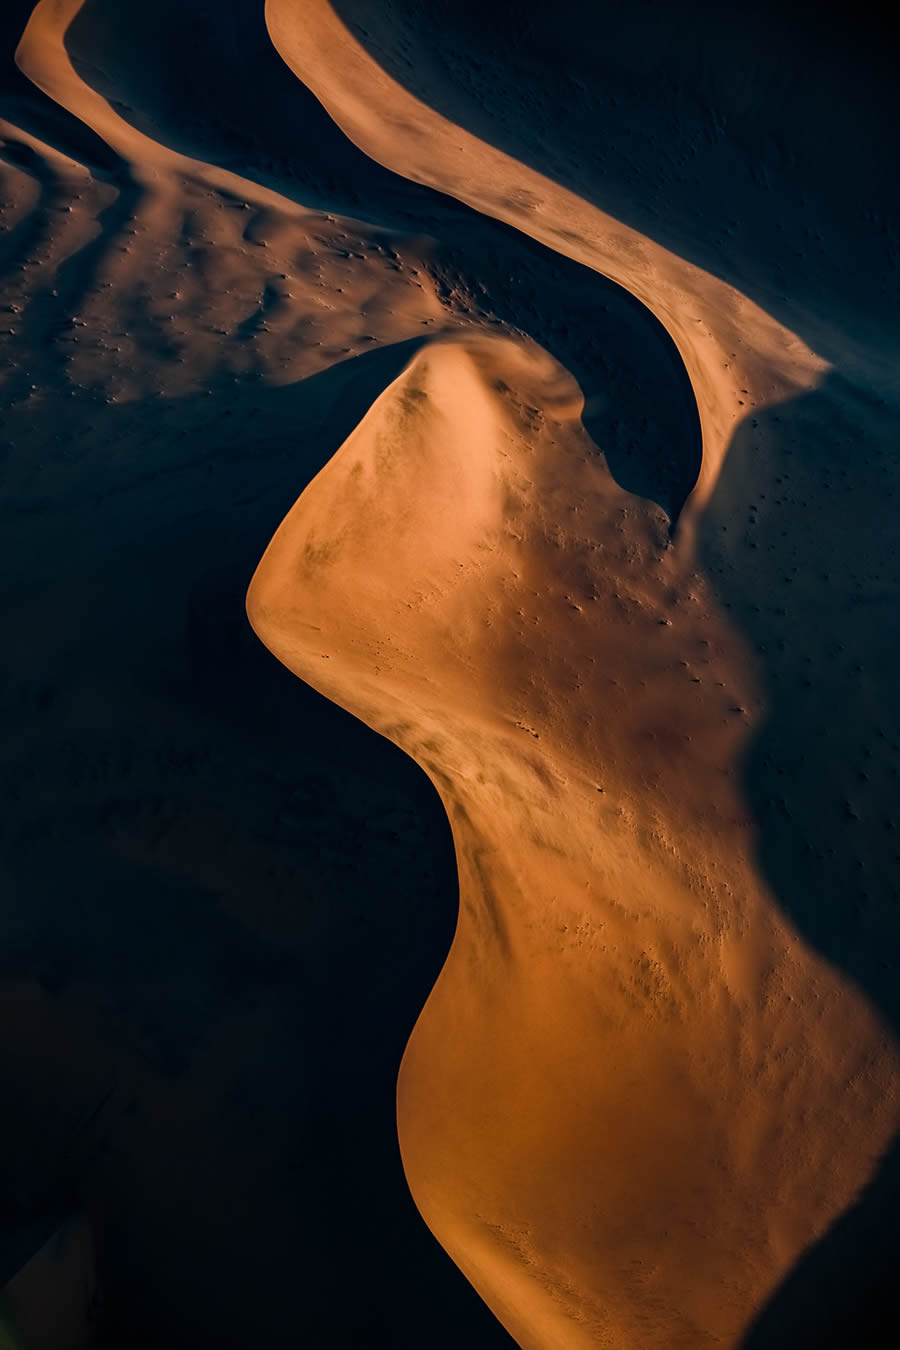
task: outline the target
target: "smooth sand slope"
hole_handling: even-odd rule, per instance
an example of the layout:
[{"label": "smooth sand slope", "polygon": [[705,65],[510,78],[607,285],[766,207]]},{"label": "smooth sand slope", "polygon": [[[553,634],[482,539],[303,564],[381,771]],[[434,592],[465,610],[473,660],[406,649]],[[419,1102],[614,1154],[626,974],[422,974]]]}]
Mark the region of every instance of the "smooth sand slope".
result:
[{"label": "smooth sand slope", "polygon": [[[316,861],[297,866],[292,836],[317,796],[313,791],[274,844],[269,821],[284,812],[274,787],[310,763],[304,727],[282,745],[295,704],[241,664],[225,718],[208,705],[238,646],[216,635],[221,576],[200,566],[205,541],[249,570],[288,504],[305,487],[264,553],[246,599],[252,627],[290,671],[406,751],[431,777],[450,819],[459,872],[460,916],[452,949],[419,1020],[396,1005],[408,1043],[398,1086],[400,1146],[411,1193],[427,1225],[522,1348],[738,1346],[782,1283],[870,1181],[898,1123],[889,998],[896,938],[881,916],[897,879],[889,848],[888,758],[900,742],[887,694],[896,662],[877,618],[898,592],[884,523],[849,529],[893,493],[891,383],[876,342],[837,373],[834,348],[763,307],[765,284],[739,289],[684,237],[660,237],[604,213],[596,195],[524,163],[488,135],[504,79],[472,76],[483,121],[466,129],[389,75],[325,0],[267,0],[265,41],[242,43],[201,3],[128,11],[101,0],[40,0],[18,48],[18,64],[52,109],[4,123],[12,445],[55,445],[48,490],[41,455],[15,460],[20,523],[10,556],[28,559],[23,615],[45,612],[64,553],[78,592],[96,591],[93,631],[73,605],[43,663],[115,649],[109,617],[128,611],[153,616],[128,630],[127,660],[154,673],[188,578],[191,675],[149,674],[125,698],[198,779],[179,811],[154,805],[152,829],[120,824],[121,854],[224,897],[226,913],[274,945],[321,952],[326,920],[315,905],[296,931],[292,895],[317,895]],[[145,1107],[90,1183],[101,1196],[124,1175],[146,1223],[120,1281],[167,1343],[247,1344],[255,1315],[269,1344],[287,1336],[283,1300],[300,1264],[312,1292],[329,1289],[329,1338],[348,1345],[454,1343],[439,1293],[432,1326],[404,1318],[405,1278],[378,1311],[388,1281],[376,1221],[391,1192],[365,1189],[384,1160],[348,1125],[331,1162],[327,1095],[343,1091],[342,1122],[375,1090],[357,1041],[388,996],[376,980],[408,946],[400,920],[390,943],[360,936],[355,990],[335,936],[340,1036],[317,1020],[337,1004],[330,978],[314,985],[297,1043],[320,1061],[303,1111],[270,1119],[302,1121],[304,1163],[292,1204],[249,1265],[256,1306],[231,1287],[213,1312],[217,1263],[191,1270],[187,1254],[235,1230],[265,1232],[260,1195],[277,1188],[287,1148],[284,1125],[216,1127],[216,1101],[242,1097],[282,1005],[264,1000],[215,1017],[191,1051],[186,1012],[134,1037],[153,1044],[150,1072],[119,1050],[115,1072]],[[151,1170],[115,1160],[160,1153],[186,1199],[176,1235],[155,1201]],[[125,657],[102,657],[66,717],[101,725],[102,690]],[[381,932],[404,895],[429,894],[398,873],[365,908]],[[233,819],[218,824],[224,726],[236,777]],[[355,764],[353,736],[332,719],[318,752]],[[310,849],[360,829],[341,807],[325,815]],[[828,608],[832,567],[852,612],[843,643]],[[54,106],[87,130],[112,158],[98,166]],[[253,712],[272,698],[271,745],[260,760]],[[372,1264],[370,1303],[333,1324]],[[350,798],[381,794],[366,757]],[[211,1131],[218,1165],[187,1165]],[[354,1236],[343,1273],[320,1255]],[[862,445],[850,484],[841,451],[851,435]],[[65,491],[70,527],[41,512]],[[821,543],[840,534],[843,569],[824,559]],[[885,975],[869,979],[880,938]],[[58,440],[60,399],[74,410]],[[154,1083],[161,1062],[177,1089]],[[168,58],[139,64],[139,46]]]}]

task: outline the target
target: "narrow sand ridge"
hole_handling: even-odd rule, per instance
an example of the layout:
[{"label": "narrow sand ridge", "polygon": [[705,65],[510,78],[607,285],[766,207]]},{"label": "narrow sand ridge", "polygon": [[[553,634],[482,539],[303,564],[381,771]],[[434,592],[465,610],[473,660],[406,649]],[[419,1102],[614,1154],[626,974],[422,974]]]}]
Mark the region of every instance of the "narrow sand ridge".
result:
[{"label": "narrow sand ridge", "polygon": [[794,335],[739,292],[618,221],[575,194],[453,124],[401,87],[361,48],[326,0],[266,0],[266,15],[273,42],[300,79],[315,93],[349,137],[380,163],[472,205],[621,283],[663,322],[684,360],[699,406],[704,442],[703,466],[693,506],[698,510],[711,490],[741,408],[775,402],[797,390],[814,386],[826,365]]},{"label": "narrow sand ridge", "polygon": [[461,0],[430,14],[415,0],[332,0],[333,8],[379,65],[433,112],[518,161],[745,293],[848,375],[896,391],[900,338],[895,314],[900,297],[894,183],[883,171],[884,130],[900,118],[896,32],[862,7],[810,16],[770,0],[760,0],[745,17],[709,0],[685,6],[585,4],[578,0],[559,0],[553,7],[526,0],[517,5]]},{"label": "narrow sand ridge", "polygon": [[[451,953],[409,1044],[398,1089],[401,1144],[412,1193],[432,1230],[523,1347],[733,1345],[784,1274],[852,1199],[892,1134],[896,1060],[869,1005],[786,924],[758,864],[759,827],[739,790],[740,761],[764,714],[754,659],[726,616],[693,550],[713,521],[743,514],[746,501],[725,452],[750,409],[764,423],[761,460],[778,449],[779,401],[817,387],[825,364],[743,296],[471,137],[459,157],[456,131],[385,79],[320,1],[266,6],[275,46],[362,149],[407,177],[456,196],[576,260],[572,267],[433,192],[370,176],[364,191],[409,234],[321,213],[323,182],[298,206],[248,159],[210,165],[184,126],[177,151],[153,87],[120,81],[114,42],[98,58],[89,41],[109,33],[102,5],[42,0],[19,51],[35,83],[106,140],[130,168],[122,185],[103,183],[20,127],[5,186],[16,235],[10,261],[28,245],[10,318],[37,361],[11,373],[17,426],[41,426],[40,390],[66,387],[74,426],[54,465],[85,510],[77,534],[62,532],[75,584],[102,589],[96,615],[134,609],[113,575],[131,546],[157,632],[129,639],[152,662],[171,610],[151,603],[158,588],[175,597],[193,568],[191,520],[207,496],[209,395],[242,425],[228,434],[227,489],[243,557],[307,475],[344,441],[288,515],[259,565],[247,602],[254,628],[290,669],[414,756],[436,784],[451,820],[460,874],[460,920]],[[656,500],[673,513],[691,482],[690,455],[666,478],[663,456],[692,430],[665,339],[603,272],[640,299],[672,334],[691,377],[703,428],[703,468],[674,547]],[[31,562],[37,598],[58,572],[60,524],[36,526],[43,488],[35,465],[26,466],[16,489],[33,512],[10,544]],[[208,827],[189,812],[163,854],[178,876],[199,864],[191,842]],[[161,397],[165,420],[135,467],[109,455],[116,441],[141,446],[142,409]],[[193,1175],[195,1245],[232,1223]],[[650,441],[661,464],[639,498],[615,463]],[[351,415],[352,365],[375,344],[389,349]],[[186,1117],[204,1123],[210,1066],[183,1088]],[[291,925],[266,899],[254,921],[277,937]],[[351,184],[360,162],[335,144],[337,181]],[[276,487],[260,497],[261,451],[251,428],[268,417],[262,464]],[[243,863],[265,872],[269,846],[249,838]],[[61,668],[76,639],[67,625],[51,640]],[[156,1216],[144,1259],[159,1262],[165,1225]],[[175,521],[185,540],[170,558],[157,540]],[[99,446],[92,425],[115,408],[116,427]],[[610,314],[585,342],[593,303]],[[243,1343],[223,1312],[220,1343]],[[253,1045],[255,1027],[242,1022],[236,1042]]]}]

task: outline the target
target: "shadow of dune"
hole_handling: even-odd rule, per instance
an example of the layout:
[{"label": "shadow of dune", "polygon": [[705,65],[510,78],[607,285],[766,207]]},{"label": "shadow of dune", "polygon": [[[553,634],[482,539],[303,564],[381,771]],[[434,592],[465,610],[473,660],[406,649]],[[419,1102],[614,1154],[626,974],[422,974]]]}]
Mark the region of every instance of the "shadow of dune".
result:
[{"label": "shadow of dune", "polygon": [[[702,526],[701,558],[723,603],[754,646],[768,704],[767,719],[751,745],[743,769],[743,790],[758,822],[760,865],[786,915],[808,944],[854,981],[894,1031],[900,1031],[900,698],[900,647],[897,624],[900,566],[896,521],[900,492],[900,419],[895,409],[832,373],[818,390],[745,420],[733,441]],[[893,1310],[884,1293],[900,1273],[896,1218],[900,1198],[900,1148],[885,1158],[857,1203],[806,1257],[765,1310],[745,1343],[746,1350],[881,1344]]]},{"label": "shadow of dune", "polygon": [[64,183],[42,155],[25,142],[16,138],[4,137],[0,143],[0,163],[22,170],[39,183],[40,196],[35,209],[28,211],[20,221],[5,234],[0,251],[0,279],[7,279],[16,269],[25,267],[25,260],[49,238],[52,228],[52,212],[64,198]]},{"label": "shadow of dune", "polygon": [[[181,153],[237,172],[318,210],[360,215],[370,223],[397,229],[422,229],[434,222],[436,205],[460,217],[469,210],[449,198],[426,190],[374,162],[347,139],[308,89],[294,77],[273,47],[266,28],[263,0],[231,0],[226,9],[211,0],[161,0],[153,5],[125,8],[111,0],[86,0],[65,33],[66,52],[80,78],[111,102],[119,116],[144,134]],[[194,59],[198,49],[205,53],[202,62]]]},{"label": "shadow of dune", "polygon": [[[577,379],[586,397],[585,426],[605,456],[614,479],[628,491],[656,500],[674,523],[697,478],[701,459],[700,425],[694,395],[677,349],[661,323],[624,288],[443,194],[390,173],[356,148],[274,51],[265,26],[263,4],[244,0],[229,6],[229,23],[221,23],[220,7],[200,0],[169,0],[134,14],[104,0],[87,0],[66,34],[67,51],[83,79],[114,100],[117,110],[135,126],[172,147],[232,169],[291,197],[314,201],[324,210],[357,213],[369,223],[435,236],[435,271],[444,303],[466,316],[487,309],[500,321],[543,344]],[[207,55],[202,64],[191,59],[199,42]]]},{"label": "shadow of dune", "polygon": [[[109,1345],[289,1345],[299,1337],[336,1346],[455,1346],[473,1334],[483,1346],[511,1343],[421,1224],[404,1183],[396,1141],[394,1083],[406,1037],[445,957],[456,921],[455,867],[447,823],[436,796],[406,756],[282,670],[250,632],[243,613],[246,583],[276,523],[416,347],[415,341],[350,360],[294,387],[271,389],[224,379],[209,396],[109,406],[67,390],[65,437],[52,434],[59,405],[10,410],[5,429],[12,445],[2,534],[6,651],[3,833],[8,882],[1,918],[0,988],[16,1014],[4,1032],[4,1216],[41,1213],[61,1194],[77,1193],[99,1219]],[[71,475],[73,446],[91,446]],[[43,490],[61,473],[67,491]]]},{"label": "shadow of dune", "polygon": [[655,501],[667,515],[672,529],[697,479],[702,459],[702,438],[697,403],[681,357],[663,325],[627,290],[585,267],[487,219],[478,216],[468,228],[455,230],[454,244],[438,246],[430,269],[440,295],[450,310],[465,315],[486,307],[500,325],[534,339],[574,376],[584,397],[583,424],[604,458],[613,478],[625,491]]},{"label": "shadow of dune", "polygon": [[467,0],[435,9],[410,0],[331,0],[333,8],[359,43],[394,80],[446,118],[743,292],[829,361],[861,378],[874,371],[894,386],[900,340],[895,316],[900,302],[900,248],[896,225],[899,189],[883,158],[884,129],[900,121],[897,32],[887,15],[866,3],[809,14],[768,0],[747,12],[701,0],[682,7],[647,0],[629,6],[568,0],[555,5]]},{"label": "shadow of dune", "polygon": [[[95,237],[65,258],[53,277],[54,285],[32,291],[17,343],[30,353],[30,360],[7,385],[5,392],[7,400],[23,396],[36,379],[51,381],[61,373],[64,357],[61,351],[47,344],[47,331],[66,329],[84,297],[92,295],[98,274],[113,242],[135,218],[145,193],[123,160],[118,170],[108,176],[117,189],[115,198],[97,214],[98,231]],[[7,143],[6,156],[27,172],[37,177],[42,186],[41,201],[22,223],[22,235],[16,239],[20,257],[37,252],[38,246],[53,234],[52,212],[68,198],[69,186],[50,170],[43,158],[24,144],[12,147]],[[31,220],[36,222],[33,235],[28,233]]]}]

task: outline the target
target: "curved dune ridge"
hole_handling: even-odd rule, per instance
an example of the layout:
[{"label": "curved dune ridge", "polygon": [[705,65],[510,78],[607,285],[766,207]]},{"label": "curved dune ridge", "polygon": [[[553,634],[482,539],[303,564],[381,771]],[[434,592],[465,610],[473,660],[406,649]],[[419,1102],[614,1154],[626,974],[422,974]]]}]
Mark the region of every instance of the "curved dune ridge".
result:
[{"label": "curved dune ridge", "polygon": [[[201,402],[216,382],[252,378],[270,404],[296,389],[323,388],[298,420],[287,401],[269,463],[282,503],[304,488],[270,541],[250,583],[246,610],[259,639],[298,677],[403,749],[432,779],[451,823],[459,875],[459,919],[451,951],[405,1048],[397,1094],[400,1147],[412,1198],[432,1232],[523,1350],[738,1345],[782,1280],[860,1194],[896,1131],[897,1056],[878,1008],[786,915],[764,864],[764,828],[744,789],[742,770],[765,726],[773,689],[714,572],[744,575],[720,539],[747,511],[731,455],[749,425],[758,462],[778,456],[781,413],[832,388],[829,364],[745,295],[445,118],[401,87],[361,47],[326,0],[266,0],[267,33],[298,85],[277,86],[285,160],[257,155],[277,106],[248,103],[241,136],[133,61],[129,25],[162,48],[185,8],[169,1],[128,20],[110,0],[39,0],[18,45],[17,64],[39,90],[106,144],[123,167],[86,167],[65,125],[2,123],[12,259],[39,208],[54,214],[52,228],[34,233],[41,283],[23,275],[15,310],[38,351],[63,319],[93,336],[34,369],[126,418],[144,396]],[[188,513],[205,490],[199,464],[177,458],[154,464],[146,488]],[[881,445],[883,411],[838,387],[828,398]],[[351,395],[380,348],[376,397],[358,411]],[[253,494],[254,463],[234,490],[241,507]],[[292,178],[290,145],[307,168]],[[35,556],[37,583],[51,564]]]}]

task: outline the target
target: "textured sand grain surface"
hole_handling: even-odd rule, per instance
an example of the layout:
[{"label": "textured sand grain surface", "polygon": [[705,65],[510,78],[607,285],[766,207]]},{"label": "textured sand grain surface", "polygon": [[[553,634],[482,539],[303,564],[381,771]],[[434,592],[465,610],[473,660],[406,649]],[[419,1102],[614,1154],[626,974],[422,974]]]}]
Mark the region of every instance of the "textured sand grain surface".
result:
[{"label": "textured sand grain surface", "polygon": [[[41,0],[7,21],[16,63],[1,103],[6,593],[11,656],[5,762],[12,895],[5,915],[3,1061],[14,1110],[6,1126],[9,1275],[33,1253],[34,1216],[80,1210],[93,1226],[109,1344],[451,1346],[735,1348],[883,1344],[867,1322],[897,1266],[890,1221],[897,1195],[897,863],[896,247],[882,181],[867,182],[881,62],[820,31],[811,50],[844,62],[846,89],[864,88],[844,122],[805,74],[788,87],[791,22],[747,36],[743,76],[728,26],[697,5],[698,46],[646,13],[478,14],[466,1],[426,20],[413,5],[317,0],[115,6],[111,0]],[[430,1240],[411,1202],[469,1284]]]}]

